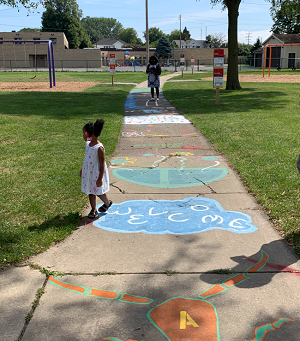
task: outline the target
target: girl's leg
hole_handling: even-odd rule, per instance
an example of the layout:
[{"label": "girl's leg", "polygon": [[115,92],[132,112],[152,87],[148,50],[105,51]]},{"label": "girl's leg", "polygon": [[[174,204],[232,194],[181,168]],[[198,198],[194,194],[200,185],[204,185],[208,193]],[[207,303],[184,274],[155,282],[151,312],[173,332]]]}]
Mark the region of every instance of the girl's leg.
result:
[{"label": "girl's leg", "polygon": [[96,195],[90,194],[89,195],[89,199],[92,210],[96,210]]},{"label": "girl's leg", "polygon": [[107,197],[106,192],[105,194],[99,195],[98,196],[104,203],[107,207],[108,206],[110,205],[110,202],[108,198]]},{"label": "girl's leg", "polygon": [[153,99],[154,97],[154,89],[155,88],[151,87],[151,95]]},{"label": "girl's leg", "polygon": [[159,97],[159,87],[156,87],[156,93],[158,99]]}]

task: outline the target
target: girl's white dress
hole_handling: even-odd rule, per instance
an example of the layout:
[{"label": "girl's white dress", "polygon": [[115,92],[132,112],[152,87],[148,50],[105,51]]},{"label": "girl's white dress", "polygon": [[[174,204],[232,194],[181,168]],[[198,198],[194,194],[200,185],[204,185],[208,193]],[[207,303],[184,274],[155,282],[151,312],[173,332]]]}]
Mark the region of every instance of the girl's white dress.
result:
[{"label": "girl's white dress", "polygon": [[88,194],[101,195],[109,191],[109,177],[106,162],[104,168],[103,183],[101,187],[96,187],[96,182],[99,176],[99,163],[98,150],[101,146],[104,148],[102,143],[96,145],[91,147],[89,146],[90,142],[88,141],[86,144],[85,156],[82,168],[82,174],[81,191],[88,195]]}]

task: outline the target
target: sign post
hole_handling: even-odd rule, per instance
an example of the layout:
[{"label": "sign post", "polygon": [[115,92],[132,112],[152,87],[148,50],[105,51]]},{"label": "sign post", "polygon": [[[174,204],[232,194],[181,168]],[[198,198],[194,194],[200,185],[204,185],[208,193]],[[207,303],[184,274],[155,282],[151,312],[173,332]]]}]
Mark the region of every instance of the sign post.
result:
[{"label": "sign post", "polygon": [[213,83],[213,87],[216,88],[216,101],[215,105],[219,105],[219,96],[220,88],[223,88],[223,78],[224,58],[224,49],[215,49],[214,52],[214,68]]},{"label": "sign post", "polygon": [[114,81],[115,69],[115,54],[110,54],[110,73],[112,76],[112,86],[114,85]]},{"label": "sign post", "polygon": [[192,73],[193,75],[194,63],[194,56],[191,56],[191,65]]},{"label": "sign post", "polygon": [[184,54],[181,54],[180,57],[180,68],[182,71],[182,79],[183,77],[184,63],[185,61]]}]

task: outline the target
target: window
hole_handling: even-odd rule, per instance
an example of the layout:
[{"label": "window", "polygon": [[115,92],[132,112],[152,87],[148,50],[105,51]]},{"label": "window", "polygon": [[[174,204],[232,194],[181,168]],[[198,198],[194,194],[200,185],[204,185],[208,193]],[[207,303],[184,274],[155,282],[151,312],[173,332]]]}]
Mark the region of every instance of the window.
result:
[{"label": "window", "polygon": [[22,38],[14,38],[15,42],[13,43],[17,45],[18,44],[20,44],[21,46],[22,42],[18,42],[18,41],[22,41]]},{"label": "window", "polygon": [[57,44],[57,38],[52,38],[48,39],[51,40],[53,44],[53,45]]},{"label": "window", "polygon": [[[33,38],[33,40],[37,41],[41,39],[39,38]],[[40,42],[34,42],[34,44],[40,44]]]}]

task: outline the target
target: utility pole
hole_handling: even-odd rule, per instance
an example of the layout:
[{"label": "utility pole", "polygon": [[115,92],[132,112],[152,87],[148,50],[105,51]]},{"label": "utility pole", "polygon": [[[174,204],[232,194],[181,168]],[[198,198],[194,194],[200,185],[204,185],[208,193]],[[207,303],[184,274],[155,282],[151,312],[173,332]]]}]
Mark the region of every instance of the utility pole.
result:
[{"label": "utility pole", "polygon": [[248,32],[247,34],[246,32],[246,38],[248,42],[248,46],[250,41],[250,40],[252,37],[251,38],[252,34],[253,33]]},{"label": "utility pole", "polygon": [[146,66],[149,61],[149,37],[148,20],[148,0],[144,0],[147,2],[145,2],[146,8],[146,57],[147,55]]},{"label": "utility pole", "polygon": [[201,24],[201,41],[202,39],[202,22]]},{"label": "utility pole", "polygon": [[180,22],[180,50],[181,48],[181,15],[179,16]]}]

